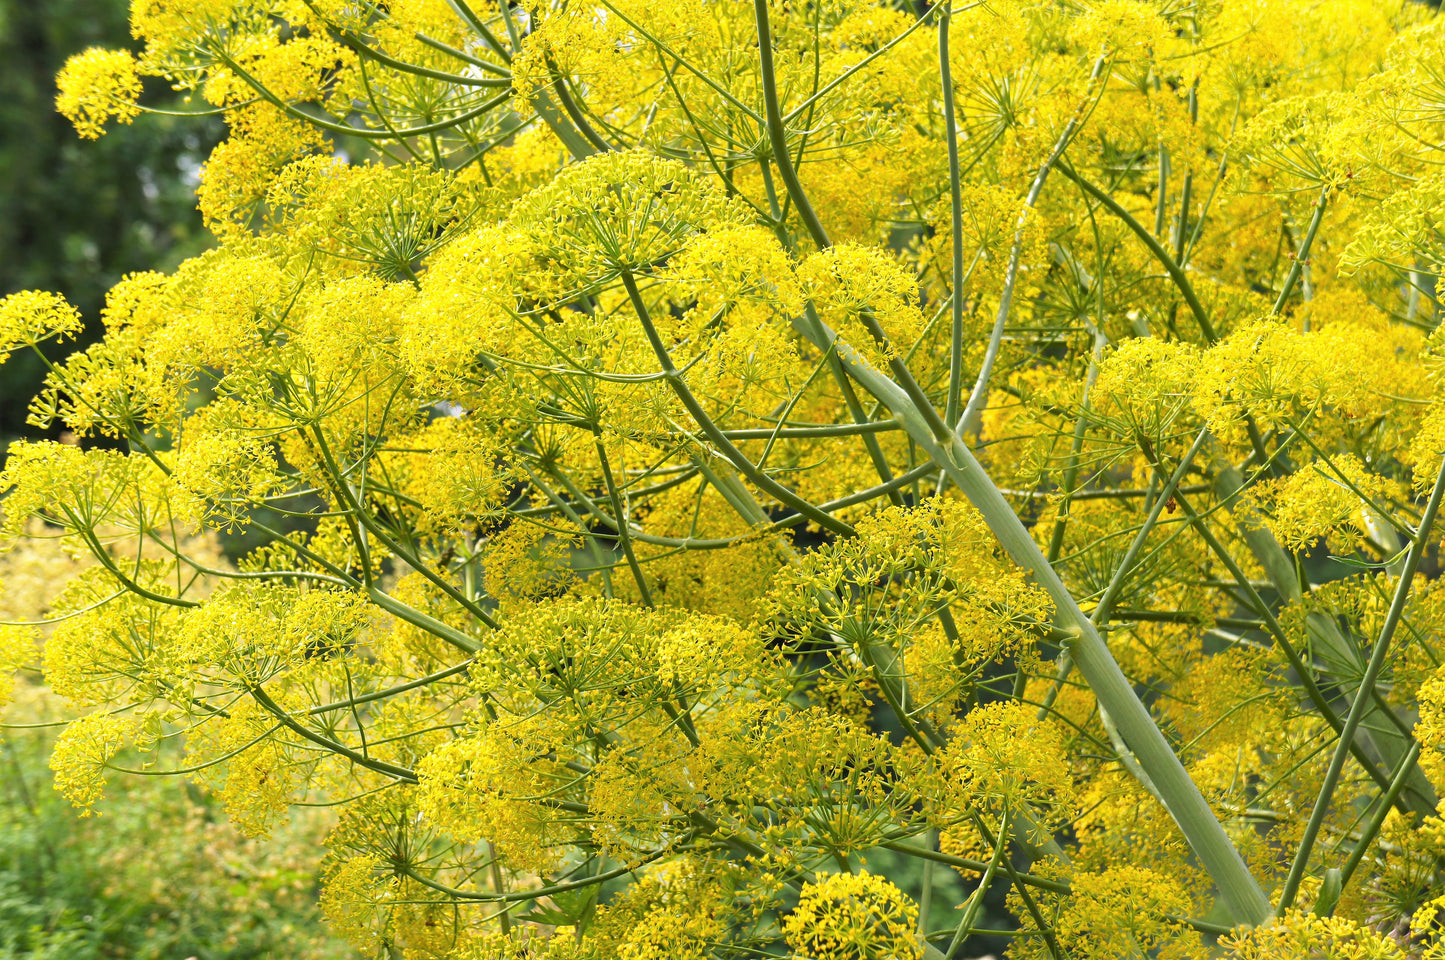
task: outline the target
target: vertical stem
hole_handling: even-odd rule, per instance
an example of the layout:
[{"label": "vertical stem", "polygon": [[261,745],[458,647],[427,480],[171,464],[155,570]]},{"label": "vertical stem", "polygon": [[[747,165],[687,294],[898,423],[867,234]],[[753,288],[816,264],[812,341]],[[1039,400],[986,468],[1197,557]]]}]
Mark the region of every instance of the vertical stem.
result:
[{"label": "vertical stem", "polygon": [[1349,880],[1373,842],[1395,802],[1407,784],[1409,774],[1418,758],[1421,748],[1420,743],[1414,742],[1398,766],[1387,790],[1381,797],[1369,823],[1361,832],[1360,837],[1341,871],[1341,889],[1347,887]]},{"label": "vertical stem", "polygon": [[1062,479],[1064,499],[1060,504],[1059,511],[1051,531],[1050,542],[1047,558],[1050,563],[1056,562],[1061,551],[1068,522],[1070,498],[1074,491],[1078,472],[1078,461],[1088,424],[1089,396],[1097,377],[1099,364],[1107,339],[1100,329],[1095,335],[1095,342],[1087,370],[1080,403],[1080,413],[1076,423],[1069,457]]},{"label": "vertical stem", "polygon": [[[1028,215],[1036,203],[1050,171],[1060,159],[1085,116],[1086,99],[1070,118],[1063,132],[1040,167],[1017,219],[995,322],[980,370],[966,407],[954,428],[955,435],[961,436],[980,415],[987,398],[989,380],[1000,347],[1016,284]],[[1097,59],[1090,77],[1090,89],[1094,86],[1108,61],[1106,53]]]},{"label": "vertical stem", "polygon": [[952,275],[951,329],[948,391],[945,410],[945,422],[950,430],[956,428],[960,417],[963,352],[963,301],[960,289],[963,275],[961,178],[956,111],[949,50],[952,4],[950,0],[940,7],[938,27],[938,51],[949,168],[951,207]]},{"label": "vertical stem", "polygon": [[[498,896],[505,895],[506,891],[494,843],[488,839],[486,846],[488,856],[491,860],[490,870],[494,891]],[[502,933],[504,937],[510,937],[511,931],[511,921],[508,909],[502,909],[498,913]]]},{"label": "vertical stem", "polygon": [[761,85],[766,117],[766,126],[773,159],[789,195],[797,206],[804,224],[820,250],[832,244],[796,174],[787,145],[786,134],[778,100],[768,6],[768,0],[754,0],[755,14],[758,36]]},{"label": "vertical stem", "polygon": [[594,425],[593,430],[595,446],[605,483],[617,523],[618,537],[644,605],[651,608],[654,604],[645,577],[635,556],[629,529],[630,522],[614,480],[600,428]]},{"label": "vertical stem", "polygon": [[1011,826],[1009,818],[1009,812],[1006,808],[991,858],[979,884],[974,893],[967,902],[964,914],[945,954],[945,958],[951,958],[963,939],[971,929],[982,906],[983,898],[992,884],[994,876],[1005,854]]},{"label": "vertical stem", "polygon": [[1167,217],[1168,180],[1170,173],[1170,166],[1168,148],[1161,145],[1159,151],[1155,225],[1154,230],[1155,236],[1162,240]]},{"label": "vertical stem", "polygon": [[[928,928],[929,916],[931,912],[934,881],[935,862],[931,860],[925,860],[922,869],[923,873],[921,894],[919,902],[919,933],[920,937],[924,936]],[[938,842],[938,830],[929,830],[926,835],[926,842],[930,851],[936,847]]]}]

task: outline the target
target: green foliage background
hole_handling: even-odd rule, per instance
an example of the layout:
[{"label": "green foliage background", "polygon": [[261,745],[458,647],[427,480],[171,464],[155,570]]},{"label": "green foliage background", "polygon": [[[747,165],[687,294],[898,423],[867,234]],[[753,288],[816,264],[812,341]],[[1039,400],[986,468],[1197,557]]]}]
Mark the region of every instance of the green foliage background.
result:
[{"label": "green foliage background", "polygon": [[[59,291],[82,310],[88,322],[87,337],[97,337],[105,291],[127,272],[168,268],[209,245],[193,196],[199,164],[223,133],[219,119],[149,116],[96,142],[81,142],[71,125],[54,110],[55,76],[67,57],[92,45],[127,46],[130,41],[125,0],[0,0],[0,296],[27,288]],[[0,369],[0,448],[16,436],[36,433],[25,425],[27,403],[45,373],[36,357],[16,355]],[[164,102],[165,90],[147,90],[147,103]]]},{"label": "green foliage background", "polygon": [[[327,819],[321,811],[279,832],[273,842],[245,842],[235,834],[219,804],[176,778],[113,777],[105,814],[83,820],[51,789],[47,761],[54,730],[41,728],[0,730],[0,958],[15,957],[85,960],[113,957],[218,960],[269,957],[315,960],[350,955],[345,947],[324,934],[316,909],[315,851]],[[58,290],[81,309],[88,323],[82,343],[98,337],[105,291],[128,271],[170,268],[211,243],[194,205],[198,166],[222,133],[220,120],[149,116],[96,142],[83,142],[54,108],[54,78],[67,56],[93,45],[126,46],[129,40],[125,0],[0,0],[0,296],[24,289]],[[13,438],[39,433],[25,424],[27,407],[46,371],[37,357],[18,354],[0,368],[0,452]],[[55,700],[34,685],[6,713],[8,724],[38,723],[58,716]],[[166,90],[147,90],[147,103],[166,104]]]}]

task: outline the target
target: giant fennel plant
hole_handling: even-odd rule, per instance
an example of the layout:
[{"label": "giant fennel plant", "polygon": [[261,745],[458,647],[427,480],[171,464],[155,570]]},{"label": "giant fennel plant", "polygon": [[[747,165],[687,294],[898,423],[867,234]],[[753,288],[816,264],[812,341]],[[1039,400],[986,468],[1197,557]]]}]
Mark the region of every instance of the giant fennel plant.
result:
[{"label": "giant fennel plant", "polygon": [[[230,124],[197,192],[219,246],[173,272],[130,275],[110,293],[103,341],[54,365],[32,417],[77,439],[12,445],[2,478],[10,541],[52,536],[93,561],[50,599],[44,622],[7,630],[6,662],[37,667],[74,710],[52,760],[58,788],[89,809],[113,764],[187,776],[220,793],[237,824],[262,836],[296,804],[335,805],[322,906],[334,928],[370,954],[410,958],[932,958],[957,956],[984,918],[984,894],[1007,888],[1012,958],[1444,957],[1445,595],[1438,578],[1445,419],[1436,283],[1445,263],[1445,22],[1405,0],[955,0],[938,3],[756,0],[133,0],[138,52],[87,50],[59,76],[59,105],[86,138],[142,115],[142,77],[163,78]],[[36,349],[82,324],[62,298],[32,290],[0,303],[0,350]],[[246,529],[252,549],[230,562],[195,548],[207,528]],[[969,893],[937,927],[942,870],[961,874]]]}]

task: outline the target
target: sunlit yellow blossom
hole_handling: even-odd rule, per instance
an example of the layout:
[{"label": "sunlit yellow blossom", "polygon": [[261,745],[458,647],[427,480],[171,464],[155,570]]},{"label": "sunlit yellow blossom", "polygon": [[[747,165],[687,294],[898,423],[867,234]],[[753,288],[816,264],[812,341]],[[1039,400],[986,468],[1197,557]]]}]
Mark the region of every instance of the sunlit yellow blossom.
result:
[{"label": "sunlit yellow blossom", "polygon": [[86,816],[90,815],[92,806],[101,799],[106,780],[106,765],[127,744],[134,729],[134,720],[99,711],[70,722],[57,740],[50,765],[55,774],[55,788]]},{"label": "sunlit yellow blossom", "polygon": [[923,954],[916,937],[917,906],[895,886],[884,878],[869,873],[847,874],[840,873],[804,887],[797,907],[784,923],[786,940],[798,956],[816,960],[915,960]]},{"label": "sunlit yellow blossom", "polygon": [[85,138],[94,139],[104,134],[104,124],[112,118],[129,125],[141,112],[137,102],[142,89],[134,57],[126,51],[93,47],[68,59],[57,80],[59,91],[56,102],[57,109],[74,124],[78,133]]},{"label": "sunlit yellow blossom", "polygon": [[36,291],[24,291],[0,299],[0,361],[21,347],[33,347],[46,340],[53,338],[68,339],[79,333],[83,326],[79,311],[58,295]]},{"label": "sunlit yellow blossom", "polygon": [[1225,942],[1230,956],[1245,960],[1291,960],[1302,955],[1337,960],[1400,960],[1407,956],[1393,939],[1344,918],[1320,918],[1308,913],[1292,912],[1278,921],[1232,935]]}]

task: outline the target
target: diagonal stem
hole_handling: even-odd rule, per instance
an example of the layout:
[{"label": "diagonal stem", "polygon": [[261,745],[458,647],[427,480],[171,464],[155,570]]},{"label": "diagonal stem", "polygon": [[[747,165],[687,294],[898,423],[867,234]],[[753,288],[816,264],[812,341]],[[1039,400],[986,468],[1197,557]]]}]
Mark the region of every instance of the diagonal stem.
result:
[{"label": "diagonal stem", "polygon": [[[1061,629],[1074,638],[1068,644],[1072,657],[1102,705],[1109,710],[1122,737],[1148,773],[1198,859],[1216,883],[1236,923],[1261,923],[1272,915],[1272,907],[1209,806],[1107,648],[1095,625],[1087,618],[1033,538],[966,444],[955,438],[946,447],[935,440],[925,415],[914,407],[905,390],[871,366],[856,350],[822,325],[823,340],[814,342],[819,349],[836,348],[851,376],[891,410],[923,452],[942,468],[981,514],[1009,556],[1032,575],[1055,603]],[[800,333],[811,339],[818,331],[799,324]]]},{"label": "diagonal stem", "polygon": [[1281,894],[1276,914],[1282,916],[1293,905],[1313,846],[1326,814],[1352,744],[1383,666],[1395,631],[1403,614],[1421,558],[1426,549],[1445,489],[1445,459],[1441,467],[1396,586],[1392,602],[1340,734],[1338,742]]}]

